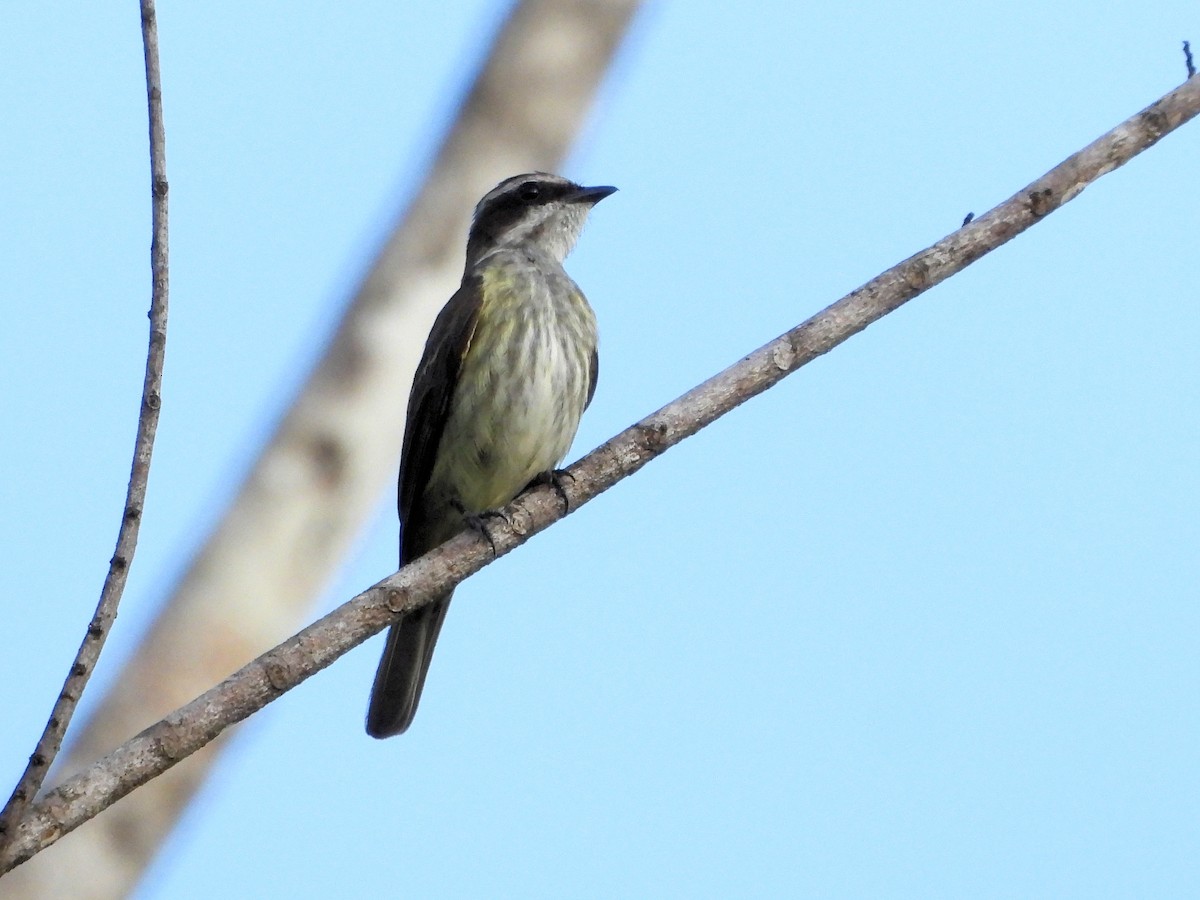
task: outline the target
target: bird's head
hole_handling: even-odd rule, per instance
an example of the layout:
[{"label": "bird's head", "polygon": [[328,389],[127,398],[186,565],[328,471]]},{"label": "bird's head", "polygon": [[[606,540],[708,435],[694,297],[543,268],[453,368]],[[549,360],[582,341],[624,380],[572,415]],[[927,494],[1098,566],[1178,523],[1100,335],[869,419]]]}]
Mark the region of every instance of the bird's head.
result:
[{"label": "bird's head", "polygon": [[560,176],[538,172],[510,177],[488,192],[477,204],[468,242],[468,266],[496,250],[532,245],[561,263],[576,243],[588,213],[596,203],[617,190],[610,186],[584,187]]}]

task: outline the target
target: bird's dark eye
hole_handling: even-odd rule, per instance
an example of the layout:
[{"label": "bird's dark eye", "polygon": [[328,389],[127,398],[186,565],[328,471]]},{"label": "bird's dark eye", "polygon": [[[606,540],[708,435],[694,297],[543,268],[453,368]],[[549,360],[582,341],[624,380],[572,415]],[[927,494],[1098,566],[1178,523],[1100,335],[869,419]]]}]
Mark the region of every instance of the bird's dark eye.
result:
[{"label": "bird's dark eye", "polygon": [[519,193],[520,199],[526,202],[534,202],[540,197],[541,191],[539,185],[533,182],[527,182],[521,186]]}]

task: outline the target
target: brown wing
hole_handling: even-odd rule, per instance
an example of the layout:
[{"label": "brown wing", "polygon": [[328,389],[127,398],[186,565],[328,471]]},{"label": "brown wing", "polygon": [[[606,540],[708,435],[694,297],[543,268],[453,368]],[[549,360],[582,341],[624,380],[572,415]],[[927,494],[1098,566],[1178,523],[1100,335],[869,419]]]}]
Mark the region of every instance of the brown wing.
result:
[{"label": "brown wing", "polygon": [[422,546],[419,537],[425,530],[422,494],[431,476],[448,415],[449,405],[458,381],[462,360],[473,336],[481,303],[482,284],[479,278],[468,278],[464,282],[439,313],[427,340],[421,362],[418,366],[409,400],[398,487],[398,506],[401,523],[401,564],[411,560],[432,548]]}]

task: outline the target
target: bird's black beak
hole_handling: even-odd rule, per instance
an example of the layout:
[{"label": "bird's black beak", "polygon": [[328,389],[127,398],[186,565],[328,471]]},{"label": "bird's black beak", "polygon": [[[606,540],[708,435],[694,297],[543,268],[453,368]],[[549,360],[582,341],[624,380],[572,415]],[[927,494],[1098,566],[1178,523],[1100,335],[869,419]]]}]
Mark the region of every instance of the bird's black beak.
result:
[{"label": "bird's black beak", "polygon": [[618,190],[615,186],[594,186],[592,187],[584,187],[572,194],[567,198],[570,202],[585,203],[592,205],[614,193]]}]

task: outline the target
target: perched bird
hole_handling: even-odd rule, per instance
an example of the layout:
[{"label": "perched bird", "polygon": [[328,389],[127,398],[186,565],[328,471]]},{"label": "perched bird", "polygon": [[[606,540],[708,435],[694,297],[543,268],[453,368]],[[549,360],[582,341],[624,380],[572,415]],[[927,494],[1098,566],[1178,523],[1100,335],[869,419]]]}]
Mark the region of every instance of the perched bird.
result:
[{"label": "perched bird", "polygon": [[[401,525],[401,564],[410,562],[450,538],[474,517],[507,504],[530,483],[551,474],[567,454],[581,418],[594,393],[598,369],[596,321],[592,309],[561,264],[577,241],[590,208],[617,189],[609,186],[584,187],[556,175],[537,173],[509,177],[483,197],[476,207],[468,240],[463,281],[434,322],[410,395],[399,477],[398,502]],[[392,624],[374,683],[366,723],[369,735],[380,739],[404,732],[411,724],[451,596],[450,592]]]}]

